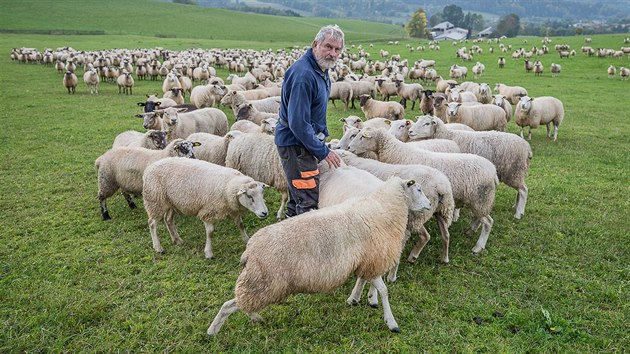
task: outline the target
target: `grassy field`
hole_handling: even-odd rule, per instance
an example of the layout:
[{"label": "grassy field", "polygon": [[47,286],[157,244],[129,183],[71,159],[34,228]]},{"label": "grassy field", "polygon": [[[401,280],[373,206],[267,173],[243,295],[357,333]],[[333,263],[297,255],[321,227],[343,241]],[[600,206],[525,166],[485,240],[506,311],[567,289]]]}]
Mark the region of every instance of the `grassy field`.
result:
[{"label": "grassy field", "polygon": [[[488,69],[480,82],[516,84],[526,87],[532,96],[552,95],[564,101],[566,116],[555,144],[545,138],[544,128],[534,131],[531,144],[534,155],[527,181],[530,192],[525,217],[518,223],[511,218],[515,192],[504,184],[499,187],[493,215],[495,222],[486,250],[476,257],[469,253],[477,239],[462,236],[471,216],[467,212],[451,228],[451,264],[439,264],[440,244],[435,223],[429,222],[429,231],[434,237],[415,264],[401,263],[398,282],[388,285],[392,308],[403,333],[391,334],[382,321],[382,309],[345,305],[353,280],[330,294],[298,295],[260,312],[266,322],[254,325],[241,313],[233,315],[216,338],[207,338],[205,331],[224,301],[233,297],[233,286],[240,270],[238,260],[245,247],[232,221],[218,222],[213,242],[215,259],[208,261],[203,258],[204,228],[195,217],[176,218],[185,245],[171,246],[164,225],[158,229],[166,253],[159,255],[153,252],[143,207],[130,211],[120,194],[109,199],[111,222],[100,221],[94,160],[109,148],[116,134],[129,129],[142,130],[140,119],[133,118],[145,93],[160,92],[161,82],[137,81],[133,96],[118,95],[116,85],[100,84],[100,95],[91,95],[82,83],[76,95],[67,95],[54,68],[10,62],[11,47],[53,48],[70,45],[79,50],[118,48],[283,48],[310,43],[317,27],[329,20],[300,18],[301,23],[268,25],[268,17],[150,2],[111,2],[111,13],[129,13],[122,24],[100,20],[92,22],[74,16],[66,21],[64,15],[80,6],[96,12],[100,2],[59,1],[44,8],[51,17],[41,23],[36,15],[41,2],[2,1],[0,29],[53,29],[106,30],[102,36],[60,36],[21,34],[0,34],[0,80],[3,86],[0,174],[0,352],[110,352],[114,351],[149,352],[333,352],[625,352],[630,345],[627,326],[630,318],[630,219],[630,112],[624,108],[630,98],[630,82],[606,78],[608,64],[630,66],[630,60],[588,58],[581,55],[560,61],[553,53],[541,58],[545,67],[559,61],[564,67],[560,77],[526,75],[520,61],[509,60],[504,70],[496,68],[497,53],[476,56]],[[441,52],[408,52],[404,44],[419,45],[417,40],[393,46],[374,41],[373,58],[381,47],[409,59],[436,59],[441,73],[456,61],[452,44],[443,42]],[[348,32],[348,45],[391,36],[396,27],[353,21],[336,21]],[[363,114],[358,110],[345,111],[329,106],[329,121],[334,138],[341,134],[340,117]],[[593,36],[593,47],[620,48],[623,36]],[[248,215],[245,221],[249,234],[274,221]],[[504,41],[515,46],[540,44],[540,38],[517,38]],[[582,37],[551,39],[580,49]],[[229,32],[213,23],[232,24],[247,18],[253,26],[233,26]],[[271,211],[278,208],[279,196],[270,190],[267,200]],[[166,12],[172,9],[180,24],[169,27]],[[157,33],[175,34],[177,38],[156,38]],[[509,131],[519,131],[511,121]],[[487,54],[490,44],[481,44]],[[231,110],[224,109],[233,122]]]}]

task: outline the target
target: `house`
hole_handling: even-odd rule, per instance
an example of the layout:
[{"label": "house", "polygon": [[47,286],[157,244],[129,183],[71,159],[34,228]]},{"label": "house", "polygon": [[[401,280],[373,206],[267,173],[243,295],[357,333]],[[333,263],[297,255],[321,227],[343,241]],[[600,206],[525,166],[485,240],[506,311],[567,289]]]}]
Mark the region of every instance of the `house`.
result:
[{"label": "house", "polygon": [[469,30],[456,27],[453,28],[448,30],[447,30],[440,34],[437,34],[433,35],[433,40],[463,40],[468,38],[469,34]]},{"label": "house", "polygon": [[435,34],[439,34],[456,27],[453,24],[447,21],[440,23],[435,26],[431,28],[431,31],[437,33]]},{"label": "house", "polygon": [[477,34],[477,35],[479,38],[484,37],[488,37],[494,33],[495,31],[493,27],[488,27]]}]

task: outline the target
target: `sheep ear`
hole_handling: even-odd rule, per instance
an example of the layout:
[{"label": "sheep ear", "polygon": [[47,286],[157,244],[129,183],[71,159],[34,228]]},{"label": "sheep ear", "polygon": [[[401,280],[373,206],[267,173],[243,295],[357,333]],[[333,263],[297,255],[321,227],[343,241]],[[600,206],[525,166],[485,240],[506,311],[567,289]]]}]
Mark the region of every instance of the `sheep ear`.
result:
[{"label": "sheep ear", "polygon": [[248,191],[244,188],[242,188],[237,192],[237,196],[239,196],[246,193]]},{"label": "sheep ear", "polygon": [[200,142],[193,142],[192,145],[193,147],[197,147],[202,145],[202,143]]},{"label": "sheep ear", "polygon": [[371,136],[369,132],[364,130],[363,132],[362,130],[362,136],[368,138],[372,137]]},{"label": "sheep ear", "polygon": [[156,103],[155,101],[155,106],[160,106],[162,102],[158,101]]},{"label": "sheep ear", "polygon": [[182,113],[187,111],[189,109],[187,108],[178,108],[177,111],[178,113]]},{"label": "sheep ear", "polygon": [[384,123],[388,125],[391,125],[391,120],[387,119],[383,121],[385,122]]},{"label": "sheep ear", "polygon": [[144,107],[145,105],[145,103],[143,102],[138,102],[137,105],[140,106]]},{"label": "sheep ear", "polygon": [[462,103],[458,103],[457,105],[458,107],[462,105]]},{"label": "sheep ear", "polygon": [[265,189],[270,187],[270,186],[264,183],[260,182],[259,182],[262,187],[265,188]]},{"label": "sheep ear", "polygon": [[347,122],[344,120],[347,118],[340,118],[339,121],[341,122],[345,122],[343,123]]},{"label": "sheep ear", "polygon": [[140,118],[144,118],[144,115],[140,114],[135,114],[134,117]]},{"label": "sheep ear", "polygon": [[408,188],[409,187],[410,187],[415,184],[415,182],[412,178],[411,180],[408,180],[406,184]]},{"label": "sheep ear", "polygon": [[405,126],[409,126],[413,124],[414,123],[410,120],[405,120]]}]

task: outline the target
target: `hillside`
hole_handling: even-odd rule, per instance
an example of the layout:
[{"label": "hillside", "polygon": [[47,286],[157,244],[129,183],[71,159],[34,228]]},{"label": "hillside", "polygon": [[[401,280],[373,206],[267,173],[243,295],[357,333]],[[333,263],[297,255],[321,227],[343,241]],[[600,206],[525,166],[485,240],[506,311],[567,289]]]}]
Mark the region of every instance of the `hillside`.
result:
[{"label": "hillside", "polygon": [[[189,38],[242,41],[303,43],[305,38],[311,38],[318,28],[331,22],[330,19],[285,17],[243,13],[228,10],[176,4],[151,0],[126,1],[122,0],[100,1],[89,0],[80,2],[72,1],[55,1],[55,6],[51,6],[49,2],[30,0],[26,1],[8,0],[2,2],[2,10],[0,14],[0,32],[25,32],[52,33],[59,30],[74,31],[98,31],[110,35],[136,35],[165,38]],[[401,27],[354,20],[335,20],[334,22],[342,26],[349,40],[361,41],[403,37]]]}]

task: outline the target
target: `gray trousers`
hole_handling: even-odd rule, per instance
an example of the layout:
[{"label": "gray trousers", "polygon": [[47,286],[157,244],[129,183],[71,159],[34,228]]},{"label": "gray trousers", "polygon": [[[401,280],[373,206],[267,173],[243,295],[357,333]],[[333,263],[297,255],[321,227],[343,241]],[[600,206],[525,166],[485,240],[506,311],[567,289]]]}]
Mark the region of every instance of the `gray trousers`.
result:
[{"label": "gray trousers", "polygon": [[288,184],[288,188],[290,199],[287,205],[286,217],[291,217],[318,208],[319,192],[319,172],[316,158],[302,146],[296,146],[282,147],[278,146],[277,148]]}]

